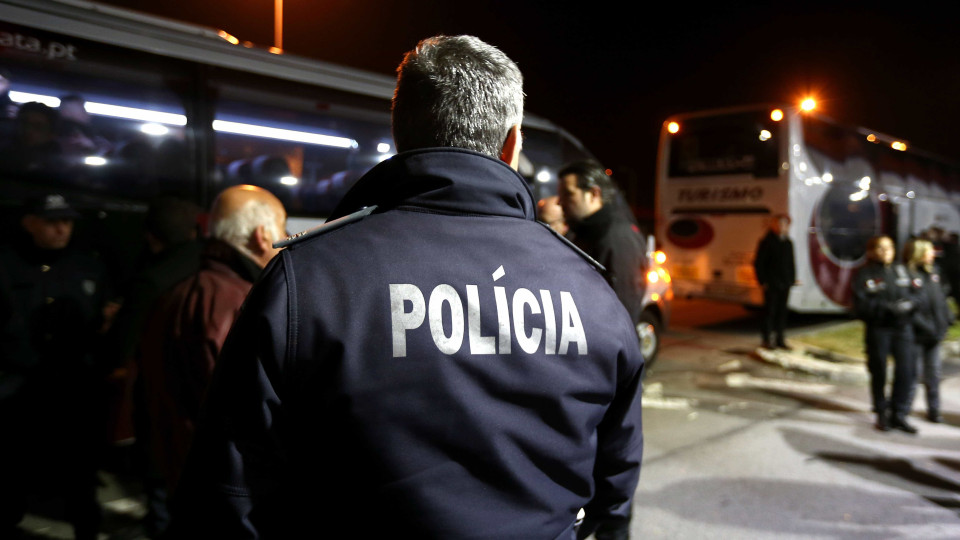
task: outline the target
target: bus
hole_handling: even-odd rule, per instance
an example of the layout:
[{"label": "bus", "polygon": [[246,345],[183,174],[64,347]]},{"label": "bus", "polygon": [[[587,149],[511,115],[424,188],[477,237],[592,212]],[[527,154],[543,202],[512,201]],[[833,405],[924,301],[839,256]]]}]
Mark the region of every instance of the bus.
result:
[{"label": "bus", "polygon": [[[373,166],[395,154],[390,125],[390,105],[396,78],[302,57],[245,42],[227,32],[82,0],[0,0],[0,221],[2,241],[8,241],[19,227],[16,217],[26,199],[55,190],[68,198],[83,215],[76,228],[74,242],[84,243],[108,263],[120,290],[133,274],[143,245],[142,224],[150,200],[159,195],[176,195],[205,207],[228,185],[255,184],[272,192],[283,202],[289,214],[288,229],[291,234],[322,223],[354,182]],[[556,193],[557,171],[567,163],[594,158],[574,136],[546,119],[525,112],[519,172],[527,180],[536,200]],[[669,288],[663,269],[652,268],[645,321],[637,328],[649,357],[655,355],[668,315]]]},{"label": "bus", "polygon": [[[79,206],[85,217],[77,226],[106,256],[123,255],[117,263],[129,263],[131,247],[140,246],[139,224],[152,197],[165,193],[185,197],[205,207],[226,186],[243,183],[261,186],[276,194],[289,210],[291,234],[322,222],[357,178],[373,166],[395,153],[390,128],[390,103],[396,78],[304,58],[244,42],[226,32],[80,0],[0,0],[0,207],[11,217],[28,196],[55,189]],[[527,112],[523,123],[524,145],[520,169],[537,198],[556,193],[556,170],[567,162],[593,157],[576,138],[551,122]]]},{"label": "bus", "polygon": [[753,270],[754,253],[771,217],[781,213],[791,216],[789,233],[794,245],[798,281],[789,294],[788,309],[802,313],[843,313],[851,307],[850,282],[865,261],[866,241],[876,234],[890,235],[897,245],[934,227],[949,232],[960,232],[960,169],[956,164],[910,147],[904,140],[864,128],[844,126],[803,106],[759,105],[674,115],[662,125],[657,162],[656,230],[664,251],[676,295],[735,302],[750,306],[762,306],[762,293]]}]

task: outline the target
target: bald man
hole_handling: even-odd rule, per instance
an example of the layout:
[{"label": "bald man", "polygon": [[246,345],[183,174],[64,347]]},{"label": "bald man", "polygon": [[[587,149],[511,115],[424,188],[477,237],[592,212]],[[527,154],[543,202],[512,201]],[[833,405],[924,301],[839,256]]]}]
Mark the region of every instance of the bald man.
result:
[{"label": "bald man", "polygon": [[171,491],[176,484],[191,442],[200,404],[223,342],[255,280],[266,265],[279,251],[272,244],[285,237],[286,212],[281,202],[269,192],[259,187],[242,185],[228,188],[217,197],[211,207],[208,238],[204,246],[199,270],[166,292],[157,303],[147,323],[142,342],[142,360],[141,373],[151,434],[151,453],[166,480],[167,489]]}]

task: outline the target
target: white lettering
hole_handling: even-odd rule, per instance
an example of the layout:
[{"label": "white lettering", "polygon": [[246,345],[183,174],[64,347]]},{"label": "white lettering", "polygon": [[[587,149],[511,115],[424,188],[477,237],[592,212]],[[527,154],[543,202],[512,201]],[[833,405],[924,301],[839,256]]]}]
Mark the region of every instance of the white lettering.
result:
[{"label": "white lettering", "polygon": [[[456,290],[451,285],[441,284],[435,287],[430,296],[429,305],[429,323],[432,337],[439,350],[445,354],[453,354],[459,351],[462,344],[464,333],[464,315],[461,300]],[[451,319],[451,336],[446,336],[443,329],[443,303],[450,305]]]},{"label": "white lettering", "polygon": [[[539,296],[527,289],[520,288],[513,292],[512,302],[508,302],[508,295],[505,287],[493,287],[498,329],[497,335],[483,335],[483,318],[481,314],[479,286],[466,284],[466,318],[462,297],[452,285],[439,284],[431,291],[428,303],[419,287],[412,284],[389,284],[393,357],[407,357],[407,331],[420,329],[428,319],[430,334],[437,349],[444,354],[452,355],[461,351],[466,333],[471,355],[511,354],[514,336],[522,352],[535,355],[540,350],[546,355],[567,354],[572,344],[576,346],[576,355],[588,354],[587,340],[579,311],[570,292],[559,291],[560,311],[559,344],[555,305],[551,291],[540,289]],[[535,322],[542,313],[543,319],[542,326]],[[444,326],[445,320],[449,320],[449,327]],[[488,317],[488,322],[492,323],[492,317]]]},{"label": "white lettering", "polygon": [[510,354],[511,350],[511,341],[510,328],[509,311],[507,299],[504,287],[494,287],[495,298],[496,302],[499,327],[499,354]]},{"label": "white lettering", "polygon": [[479,300],[478,286],[474,285],[466,285],[467,294],[468,314],[468,338],[471,354],[496,354],[496,338],[493,336],[483,336]]},{"label": "white lettering", "polygon": [[[419,288],[411,284],[389,284],[391,308],[392,325],[393,357],[406,357],[406,330],[418,328],[423,322],[426,312],[424,298]],[[410,312],[405,311],[405,302],[410,302],[411,308]]]},{"label": "white lettering", "polygon": [[556,347],[557,343],[555,314],[550,291],[546,290],[540,290],[540,292],[543,308],[545,324],[545,354],[552,355],[556,354]]},{"label": "white lettering", "polygon": [[584,355],[588,353],[586,338],[580,317],[576,306],[570,293],[565,291],[560,291],[561,309],[561,337],[558,351],[560,355],[566,354],[570,343],[576,343],[578,355]]},{"label": "white lettering", "polygon": [[515,292],[512,305],[514,321],[514,329],[518,343],[523,351],[529,354],[535,354],[539,348],[542,332],[541,328],[534,328],[529,336],[525,333],[525,310],[524,305],[529,306],[532,314],[540,314],[541,310],[536,297],[531,291],[521,288]]}]

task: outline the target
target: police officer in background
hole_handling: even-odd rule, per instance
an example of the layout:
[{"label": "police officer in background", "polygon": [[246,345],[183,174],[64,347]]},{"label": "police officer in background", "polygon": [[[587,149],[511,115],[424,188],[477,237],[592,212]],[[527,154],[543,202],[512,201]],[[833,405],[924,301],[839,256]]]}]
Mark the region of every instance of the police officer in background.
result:
[{"label": "police officer in background", "polygon": [[[865,339],[868,359],[867,365],[871,378],[871,389],[877,429],[887,432],[891,427],[913,434],[917,431],[906,419],[910,411],[916,368],[913,349],[914,341],[912,326],[912,314],[915,308],[914,297],[916,293],[913,282],[904,266],[894,263],[895,251],[893,241],[888,236],[876,236],[869,240],[867,246],[868,263],[861,268],[853,282],[854,313],[866,323]],[[886,376],[887,358],[891,353],[894,358],[894,378],[891,400],[886,399]]]},{"label": "police officer in background", "polygon": [[101,515],[96,499],[97,450],[103,439],[103,369],[93,361],[104,328],[104,309],[107,304],[106,271],[100,261],[70,245],[77,213],[60,194],[51,194],[30,203],[21,221],[25,234],[15,245],[0,249],[0,321],[4,325],[0,378],[17,381],[0,396],[0,516],[0,538],[14,537],[17,525],[26,512],[28,499],[37,486],[53,486],[65,500],[67,516],[78,539],[96,539]]},{"label": "police officer in background", "polygon": [[643,363],[634,326],[595,266],[535,218],[535,204],[529,186],[517,172],[523,104],[522,77],[515,64],[499,50],[471,36],[437,37],[422,41],[401,63],[392,112],[394,140],[400,153],[369,171],[348,193],[327,224],[290,241],[254,287],[223,348],[173,508],[173,536],[298,538],[308,536],[471,538],[575,538],[578,511],[585,510],[584,535],[601,522],[628,515],[638,478],[642,449],[640,386]]}]

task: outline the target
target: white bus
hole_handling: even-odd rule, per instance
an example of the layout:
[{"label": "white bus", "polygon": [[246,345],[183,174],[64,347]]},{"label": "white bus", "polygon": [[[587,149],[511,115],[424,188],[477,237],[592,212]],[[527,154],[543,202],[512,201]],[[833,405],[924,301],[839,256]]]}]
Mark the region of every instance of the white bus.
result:
[{"label": "white bus", "polygon": [[790,292],[788,308],[797,312],[839,313],[850,308],[850,279],[865,262],[865,243],[872,235],[887,234],[900,246],[911,236],[935,226],[949,232],[960,231],[960,167],[909,147],[905,142],[868,129],[844,127],[823,116],[799,107],[764,105],[675,115],[663,123],[658,154],[656,229],[677,296],[702,297],[761,306],[762,294],[753,271],[754,252],[771,216],[782,213],[791,215],[790,235],[794,242],[798,284]]}]

